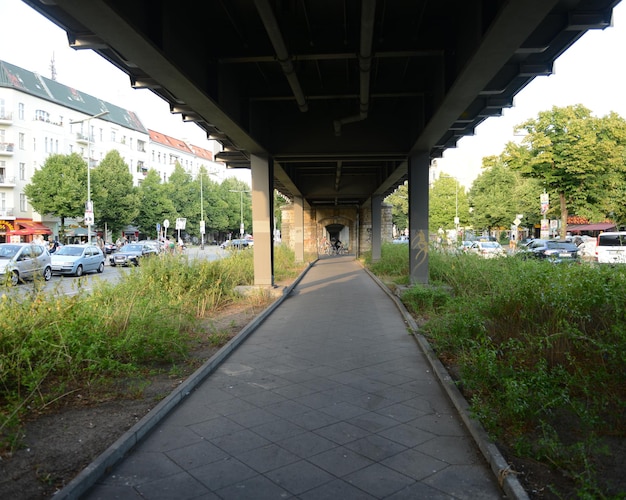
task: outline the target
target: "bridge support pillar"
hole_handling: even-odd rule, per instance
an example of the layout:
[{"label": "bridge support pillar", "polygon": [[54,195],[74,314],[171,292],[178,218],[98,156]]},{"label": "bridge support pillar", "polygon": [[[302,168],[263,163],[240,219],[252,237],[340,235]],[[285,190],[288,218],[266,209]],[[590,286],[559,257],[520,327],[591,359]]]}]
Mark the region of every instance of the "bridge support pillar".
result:
[{"label": "bridge support pillar", "polygon": [[371,246],[372,244],[371,252],[372,262],[378,262],[381,258],[381,237],[382,215],[382,198],[379,194],[371,197],[371,215],[372,219],[371,240]]},{"label": "bridge support pillar", "polygon": [[409,278],[411,284],[427,284],[429,280],[429,264],[428,260],[429,242],[428,224],[429,220],[429,175],[430,159],[427,151],[419,151],[414,153],[409,157],[408,180],[409,210]]},{"label": "bridge support pillar", "polygon": [[273,160],[251,154],[251,179],[252,201],[252,222],[254,241],[254,286],[273,286],[274,282],[273,269],[273,191]]},{"label": "bridge support pillar", "polygon": [[304,221],[303,198],[300,196],[295,196],[293,202],[293,238],[295,258],[295,262],[304,262]]}]

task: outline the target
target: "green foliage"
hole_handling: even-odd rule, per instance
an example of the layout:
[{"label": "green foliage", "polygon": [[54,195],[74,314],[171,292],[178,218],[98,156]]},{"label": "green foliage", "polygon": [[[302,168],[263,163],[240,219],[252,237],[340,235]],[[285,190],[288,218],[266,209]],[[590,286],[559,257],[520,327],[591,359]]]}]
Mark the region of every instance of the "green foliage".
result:
[{"label": "green foliage", "polygon": [[[422,329],[441,359],[457,367],[461,386],[473,412],[491,434],[521,455],[545,462],[576,478],[580,495],[607,496],[607,486],[597,484],[593,469],[594,460],[603,452],[600,446],[606,436],[624,436],[623,418],[626,409],[626,268],[591,265],[554,265],[546,262],[508,258],[485,260],[473,255],[444,253],[431,250],[429,255],[430,285],[410,287],[401,298],[412,313],[427,320]],[[379,269],[390,270],[384,263],[377,263],[370,268],[378,275]],[[395,261],[392,268],[402,269]]]},{"label": "green foliage", "polygon": [[111,150],[105,157],[99,165],[91,171],[91,185],[95,219],[96,225],[103,228],[106,224],[109,230],[116,234],[133,221],[139,212],[139,199],[137,190],[133,185],[133,177],[127,165],[117,150]]},{"label": "green foliage", "polygon": [[176,214],[174,204],[168,197],[168,187],[161,182],[158,172],[156,170],[150,169],[147,174],[139,189],[139,201],[140,199],[139,212],[136,219],[137,225],[144,234],[151,235],[156,235],[156,223],[162,224],[165,219],[169,219],[173,228]]},{"label": "green foliage", "polygon": [[384,200],[389,203],[392,205],[392,222],[399,231],[404,231],[408,226],[408,181],[406,181]]},{"label": "green foliage", "polygon": [[[604,219],[609,213],[599,213],[600,209],[616,211],[622,215],[624,211],[617,202],[608,203],[601,201],[611,197],[607,195],[614,189],[624,192],[626,185],[626,166],[624,160],[626,141],[626,121],[614,114],[601,118],[592,117],[590,110],[579,104],[560,108],[555,106],[549,111],[540,112],[537,118],[528,120],[518,127],[527,133],[521,145],[509,144],[506,149],[505,161],[525,177],[538,179],[552,198],[559,200],[559,210],[562,222],[561,237],[565,237],[568,213],[588,214],[593,218]],[[618,195],[619,201],[624,201],[624,195]]]},{"label": "green foliage", "polygon": [[458,213],[460,226],[467,226],[469,223],[469,206],[468,199],[463,186],[459,184],[457,180],[452,177],[442,174],[431,186],[429,196],[429,231],[435,234],[439,228],[448,229],[454,229],[455,225],[454,220]]},{"label": "green foliage", "polygon": [[69,155],[53,154],[48,157],[41,169],[35,171],[29,184],[24,187],[24,192],[28,198],[31,205],[36,211],[42,214],[47,214],[61,218],[62,227],[66,218],[83,216],[87,199],[87,164],[76,152]]},{"label": "green foliage", "polygon": [[517,172],[508,167],[501,157],[485,157],[483,161],[483,171],[474,181],[468,195],[472,208],[471,220],[474,229],[480,231],[484,229],[489,230],[496,228],[509,228],[517,214],[524,214],[524,225],[539,223],[538,211],[541,188],[538,182],[533,179],[525,179]]}]

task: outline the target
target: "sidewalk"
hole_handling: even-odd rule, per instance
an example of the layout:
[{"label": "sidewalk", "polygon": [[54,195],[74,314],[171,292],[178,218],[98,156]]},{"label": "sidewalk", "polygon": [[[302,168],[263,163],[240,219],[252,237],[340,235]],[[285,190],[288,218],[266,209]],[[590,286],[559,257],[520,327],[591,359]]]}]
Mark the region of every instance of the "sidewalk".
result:
[{"label": "sidewalk", "polygon": [[[351,256],[322,258],[308,271],[289,296],[203,381],[147,435],[82,498],[215,499],[368,499],[372,498],[485,499],[506,498],[495,476],[415,339],[409,335],[405,319],[388,295]],[[60,498],[72,498],[75,493],[60,491]]]}]

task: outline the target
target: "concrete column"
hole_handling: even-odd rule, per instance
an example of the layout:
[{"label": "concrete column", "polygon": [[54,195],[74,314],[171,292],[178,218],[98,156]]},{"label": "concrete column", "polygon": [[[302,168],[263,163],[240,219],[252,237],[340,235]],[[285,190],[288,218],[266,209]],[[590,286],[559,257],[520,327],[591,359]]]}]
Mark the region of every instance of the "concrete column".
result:
[{"label": "concrete column", "polygon": [[271,159],[251,155],[252,219],[254,242],[254,286],[273,286],[273,180],[273,164]]},{"label": "concrete column", "polygon": [[371,230],[372,258],[372,262],[376,262],[380,260],[381,256],[381,238],[382,216],[381,206],[382,204],[382,198],[379,194],[371,198],[371,208],[372,226]]},{"label": "concrete column", "polygon": [[293,242],[296,262],[304,262],[304,220],[303,201],[303,197],[299,196],[294,196],[293,203]]},{"label": "concrete column", "polygon": [[428,228],[429,216],[429,170],[430,162],[428,152],[422,151],[414,153],[409,159],[408,178],[409,212],[409,274],[410,284],[427,284],[429,280],[429,269],[428,262],[429,240]]}]

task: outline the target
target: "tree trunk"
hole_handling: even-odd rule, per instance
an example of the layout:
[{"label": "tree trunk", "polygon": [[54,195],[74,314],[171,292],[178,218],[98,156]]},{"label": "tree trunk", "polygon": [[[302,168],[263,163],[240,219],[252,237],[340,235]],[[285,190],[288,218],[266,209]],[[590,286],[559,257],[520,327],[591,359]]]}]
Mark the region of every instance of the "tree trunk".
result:
[{"label": "tree trunk", "polygon": [[559,195],[560,200],[561,218],[560,239],[564,241],[566,237],[568,213],[566,201],[564,192],[560,192]]}]

